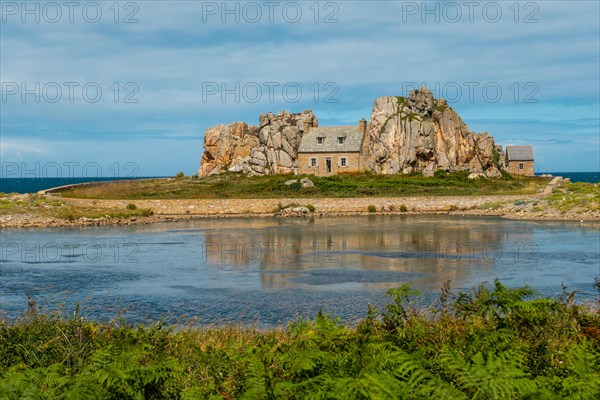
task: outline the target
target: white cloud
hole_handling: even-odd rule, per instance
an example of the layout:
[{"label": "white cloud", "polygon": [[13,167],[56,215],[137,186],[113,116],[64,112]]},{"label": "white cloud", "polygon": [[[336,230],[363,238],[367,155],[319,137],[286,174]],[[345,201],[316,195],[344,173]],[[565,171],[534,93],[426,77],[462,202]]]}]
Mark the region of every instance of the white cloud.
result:
[{"label": "white cloud", "polygon": [[[583,1],[537,2],[539,24],[514,23],[509,2],[502,2],[504,15],[500,23],[492,24],[477,15],[474,23],[427,23],[421,23],[420,16],[402,16],[407,2],[338,2],[337,24],[313,23],[308,2],[302,3],[307,17],[297,24],[289,24],[279,17],[274,24],[221,23],[217,17],[203,24],[201,2],[139,2],[138,24],[115,24],[108,18],[97,24],[88,24],[80,20],[73,24],[20,24],[12,20],[2,26],[2,81],[7,82],[98,82],[104,90],[102,100],[93,104],[82,101],[81,93],[77,92],[75,102],[62,101],[56,104],[21,102],[17,96],[2,105],[2,132],[13,137],[37,136],[51,142],[58,133],[78,140],[123,135],[137,136],[146,130],[148,138],[162,135],[192,137],[214,123],[245,119],[253,124],[259,112],[312,108],[322,120],[345,120],[350,123],[369,112],[374,97],[381,95],[401,95],[404,82],[426,82],[430,85],[473,82],[485,83],[498,82],[505,92],[500,104],[489,104],[476,98],[476,103],[455,105],[467,122],[471,119],[575,120],[598,117],[599,68],[598,3]],[[297,104],[286,102],[278,92],[275,101],[239,102],[202,101],[202,82],[249,83],[280,82],[323,83],[333,81],[339,86],[338,104],[314,103],[305,98]],[[538,87],[536,106],[511,101],[510,85],[534,82]],[[137,104],[114,103],[110,88],[114,82],[138,84]],[[149,151],[158,154],[161,148]]]}]

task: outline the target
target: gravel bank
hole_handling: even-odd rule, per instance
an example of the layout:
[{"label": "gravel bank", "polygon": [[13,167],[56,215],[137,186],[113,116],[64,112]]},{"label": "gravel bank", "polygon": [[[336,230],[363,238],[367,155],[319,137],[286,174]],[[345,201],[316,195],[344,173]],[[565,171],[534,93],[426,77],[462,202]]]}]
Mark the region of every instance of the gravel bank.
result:
[{"label": "gravel bank", "polygon": [[66,226],[71,227],[144,224],[198,218],[257,217],[281,216],[281,208],[312,205],[316,212],[285,212],[285,217],[312,217],[377,214],[437,214],[491,216],[514,219],[531,220],[600,221],[600,212],[596,211],[580,212],[555,210],[541,195],[516,196],[511,194],[504,196],[473,196],[410,197],[311,199],[233,199],[211,200],[202,199],[186,200],[142,200],[136,201],[72,199],[61,199],[60,201],[76,206],[112,209],[122,209],[132,202],[139,208],[151,209],[155,214],[147,217],[117,218],[80,218],[74,221],[31,214],[18,214],[0,215],[0,228],[26,228]]}]

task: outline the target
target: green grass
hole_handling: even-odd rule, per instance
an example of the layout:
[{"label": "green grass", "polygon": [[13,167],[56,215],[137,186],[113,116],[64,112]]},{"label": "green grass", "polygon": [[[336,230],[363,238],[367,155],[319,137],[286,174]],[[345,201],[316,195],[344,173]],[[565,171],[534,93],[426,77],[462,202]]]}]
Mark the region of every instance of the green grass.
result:
[{"label": "green grass", "polygon": [[93,219],[106,218],[126,218],[153,215],[152,211],[148,209],[138,209],[134,204],[130,204],[126,207],[122,209],[112,208],[103,208],[76,206],[63,202],[59,199],[36,194],[17,196],[6,194],[0,194],[0,215],[29,214],[33,214],[39,217],[43,217],[63,219],[72,221],[81,218],[89,218]]},{"label": "green grass", "polygon": [[153,179],[130,182],[115,182],[96,186],[78,187],[66,190],[61,193],[63,197],[98,199],[183,199],[206,198],[313,198],[428,196],[515,194],[532,194],[545,185],[548,181],[538,178],[512,177],[507,175],[500,179],[482,179],[468,180],[466,171],[449,174],[439,174],[435,177],[424,177],[420,174],[406,175],[378,175],[366,173],[354,174],[343,174],[326,177],[302,176],[293,178],[307,177],[314,181],[315,187],[303,188],[298,185],[284,185],[292,176],[264,176],[248,177],[237,174],[224,174],[205,178]]},{"label": "green grass", "polygon": [[383,311],[372,309],[356,327],[345,326],[321,312],[312,320],[296,322],[282,329],[264,330],[229,326],[208,328],[153,326],[133,326],[121,321],[98,323],[83,319],[76,308],[70,319],[37,314],[34,305],[18,322],[0,322],[0,398],[74,399],[428,399],[597,399],[600,395],[600,316],[593,306],[574,303],[574,293],[565,292],[558,299],[538,298],[529,287],[512,289],[496,282],[467,293],[454,293],[446,286],[442,289],[438,305],[423,310],[414,306],[415,292],[407,285],[389,291],[390,303]]},{"label": "green grass", "polygon": [[499,209],[502,205],[501,203],[497,202],[486,202],[480,206],[481,209],[488,210],[495,210]]},{"label": "green grass", "polygon": [[572,210],[577,212],[596,211],[600,211],[600,184],[596,183],[596,184],[581,182],[565,184],[560,188],[555,189],[552,195],[547,198],[548,202],[555,208],[561,211],[568,211]]}]

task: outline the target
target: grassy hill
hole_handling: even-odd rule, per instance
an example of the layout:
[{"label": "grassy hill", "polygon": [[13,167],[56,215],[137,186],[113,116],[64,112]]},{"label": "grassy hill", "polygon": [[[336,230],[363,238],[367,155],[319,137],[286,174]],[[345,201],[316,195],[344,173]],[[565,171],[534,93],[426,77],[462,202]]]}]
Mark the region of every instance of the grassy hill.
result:
[{"label": "grassy hill", "polygon": [[[506,194],[532,194],[546,185],[547,180],[542,178],[515,177],[506,175],[499,179],[467,179],[468,173],[464,172],[450,173],[437,173],[435,177],[424,177],[420,174],[408,175],[378,175],[366,173],[352,174],[343,174],[326,177],[302,176],[257,176],[249,178],[238,174],[223,174],[205,178],[185,177],[105,183],[93,186],[72,188],[61,192],[62,197],[101,199],[176,199],[213,198],[332,198],[355,197],[444,196],[458,196]],[[309,177],[314,183],[315,187],[303,188],[298,184],[285,185],[287,180]]]}]

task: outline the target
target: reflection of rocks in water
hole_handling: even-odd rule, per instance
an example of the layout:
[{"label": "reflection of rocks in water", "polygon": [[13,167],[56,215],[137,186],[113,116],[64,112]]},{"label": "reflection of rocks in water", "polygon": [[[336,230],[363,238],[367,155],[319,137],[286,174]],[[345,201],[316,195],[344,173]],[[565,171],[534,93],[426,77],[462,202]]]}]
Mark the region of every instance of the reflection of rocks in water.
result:
[{"label": "reflection of rocks in water", "polygon": [[[3,314],[12,319],[27,310],[26,293],[46,310],[52,312],[63,305],[81,304],[82,315],[110,320],[125,310],[127,320],[145,323],[147,318],[179,322],[182,315],[200,318],[200,323],[236,323],[269,324],[286,323],[300,316],[314,315],[321,308],[340,316],[344,322],[364,316],[369,303],[382,307],[390,299],[383,296],[386,289],[407,281],[425,293],[424,306],[438,297],[440,286],[450,278],[454,292],[463,291],[495,278],[512,287],[530,284],[544,296],[553,296],[561,292],[561,283],[578,292],[577,299],[594,301],[596,293],[593,283],[600,261],[599,226],[581,227],[578,223],[538,222],[455,216],[379,216],[309,219],[208,219],[122,228],[99,227],[93,239],[104,250],[100,262],[90,262],[91,253],[73,252],[81,257],[61,257],[43,252],[44,244],[90,243],[80,231],[68,229],[11,232],[10,242],[22,244],[24,252],[15,253],[4,247],[0,288]],[[116,253],[106,247],[115,243],[133,243],[140,248],[134,255],[139,262],[127,263],[127,252]],[[255,244],[263,244],[270,252],[251,254]],[[491,245],[501,246],[503,252],[498,259]],[[209,246],[215,244],[218,251],[208,254]],[[35,257],[46,257],[40,264]],[[62,266],[54,260],[64,260]]]},{"label": "reflection of rocks in water", "polygon": [[394,282],[399,283],[413,281],[418,277],[418,274],[390,271],[357,270],[339,269],[330,269],[324,270],[307,271],[299,277],[293,279],[293,282],[310,285],[334,285],[350,283],[377,283]]},{"label": "reflection of rocks in water", "polygon": [[[370,216],[346,218],[327,218],[316,221],[298,220],[281,222],[277,225],[258,222],[255,227],[244,226],[244,230],[205,232],[206,248],[205,254],[208,262],[245,266],[255,266],[264,272],[260,276],[262,288],[297,287],[299,283],[311,283],[316,271],[347,270],[350,276],[356,270],[381,271],[393,271],[410,274],[419,283],[438,287],[447,280],[452,280],[454,285],[459,285],[473,269],[491,269],[496,260],[502,256],[506,241],[525,243],[531,241],[534,228],[525,223],[518,232],[512,232],[510,239],[497,220],[488,220],[439,216]],[[307,276],[296,277],[303,271],[312,271]]]}]

